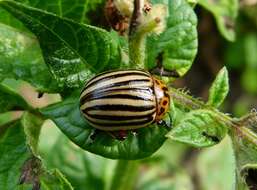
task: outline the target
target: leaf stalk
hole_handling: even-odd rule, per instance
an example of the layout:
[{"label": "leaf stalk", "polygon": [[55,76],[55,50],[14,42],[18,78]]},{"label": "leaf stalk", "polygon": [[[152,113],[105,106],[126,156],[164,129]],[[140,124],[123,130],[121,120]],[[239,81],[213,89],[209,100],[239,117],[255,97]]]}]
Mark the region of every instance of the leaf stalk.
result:
[{"label": "leaf stalk", "polygon": [[120,159],[117,163],[112,181],[110,190],[131,190],[135,189],[135,181],[138,174],[138,170],[139,164],[137,161],[121,160]]},{"label": "leaf stalk", "polygon": [[[251,131],[245,124],[245,120],[244,122],[241,121],[246,119],[244,118],[252,119],[254,114],[252,113],[241,119],[235,118],[230,117],[229,115],[221,112],[215,108],[212,107],[206,104],[202,101],[198,99],[194,98],[181,90],[176,89],[172,87],[170,87],[170,94],[171,98],[174,102],[177,105],[190,110],[201,109],[207,109],[215,113],[216,116],[218,120],[226,124],[230,129],[230,131],[232,127],[240,132],[240,134],[250,142],[256,145],[257,147],[257,135],[252,132]],[[248,116],[251,115],[251,117]]]}]

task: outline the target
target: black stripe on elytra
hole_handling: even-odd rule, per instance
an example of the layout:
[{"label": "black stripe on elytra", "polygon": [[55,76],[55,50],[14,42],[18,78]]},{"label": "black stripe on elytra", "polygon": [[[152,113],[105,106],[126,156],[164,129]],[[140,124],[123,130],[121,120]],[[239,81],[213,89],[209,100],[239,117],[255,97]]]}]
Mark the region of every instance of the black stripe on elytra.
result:
[{"label": "black stripe on elytra", "polygon": [[[97,83],[105,80],[109,80],[111,79],[123,77],[132,75],[135,76],[145,76],[149,77],[149,75],[145,73],[141,72],[143,73],[132,71],[130,72],[121,73],[117,74],[113,73],[113,75],[107,76],[94,81],[95,82],[90,83],[90,81],[89,82],[90,84],[88,86],[87,84],[85,88],[90,88],[88,87],[92,86]],[[100,77],[103,75],[98,76]],[[95,80],[97,78],[96,76]]]},{"label": "black stripe on elytra", "polygon": [[125,120],[140,119],[146,118],[152,116],[154,114],[155,110],[153,112],[143,115],[135,115],[129,116],[123,115],[119,116],[105,115],[100,115],[94,114],[84,113],[90,117],[95,118],[93,119],[107,120],[111,120],[120,121]]},{"label": "black stripe on elytra", "polygon": [[90,101],[102,99],[122,99],[126,100],[124,99],[131,100],[138,100],[153,101],[153,99],[149,98],[145,97],[147,96],[142,96],[126,94],[108,94],[110,95],[102,94],[92,94],[92,96],[90,96],[85,100],[81,100],[84,101],[83,103]]},{"label": "black stripe on elytra", "polygon": [[[138,83],[146,82],[150,82],[150,79],[135,79],[131,80],[128,80],[114,83],[108,84],[99,88],[93,89],[92,91],[100,90],[109,88],[114,87],[118,87],[126,85],[130,85],[132,86]],[[88,88],[83,89],[85,90]],[[83,94],[83,91],[82,92]]]},{"label": "black stripe on elytra", "polygon": [[133,111],[138,112],[151,110],[155,108],[155,106],[137,106],[117,104],[118,105],[112,104],[106,104],[102,105],[97,105],[87,108],[83,110],[82,110],[85,114],[88,111],[94,110],[111,111]]},{"label": "black stripe on elytra", "polygon": [[100,121],[98,122],[93,121],[89,119],[87,120],[90,122],[97,125],[102,126],[106,126],[113,127],[118,126],[116,127],[123,126],[134,126],[143,125],[148,123],[152,121],[153,121],[153,117],[151,117],[153,116],[149,117],[145,120],[141,121],[128,122],[124,123],[105,123]]},{"label": "black stripe on elytra", "polygon": [[144,93],[150,95],[148,96],[153,96],[153,90],[149,87],[138,87],[136,88],[130,88],[108,89],[97,90],[89,93],[83,96],[80,101],[80,105],[83,105],[85,102],[98,97],[108,95],[106,94],[111,94],[112,92],[116,92],[116,93],[120,91],[121,92],[136,92],[144,94]]}]

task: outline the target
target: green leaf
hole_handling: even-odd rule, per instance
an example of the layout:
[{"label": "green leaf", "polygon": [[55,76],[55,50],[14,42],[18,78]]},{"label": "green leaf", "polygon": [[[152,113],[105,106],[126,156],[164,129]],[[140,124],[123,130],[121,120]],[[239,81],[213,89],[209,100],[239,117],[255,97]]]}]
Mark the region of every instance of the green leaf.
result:
[{"label": "green leaf", "polygon": [[9,26],[13,27],[22,31],[27,31],[27,29],[16,19],[9,13],[5,10],[2,8],[0,8],[0,23],[5,24]]},{"label": "green leaf", "polygon": [[184,116],[184,117],[166,136],[171,139],[180,142],[189,144],[195,147],[205,147],[212,146],[220,142],[225,136],[227,132],[227,128],[223,123],[218,120],[217,115],[213,112],[209,110],[196,110],[188,113]]},{"label": "green leaf", "polygon": [[109,69],[119,68],[120,62],[120,50],[119,46],[112,38],[110,34],[105,30],[87,25],[79,24],[67,19],[61,18],[55,15],[11,1],[1,1],[0,5],[17,18],[37,36],[42,50],[45,61],[53,75],[61,82],[65,84],[65,87],[73,88],[74,87],[80,87],[88,77],[92,75],[92,72],[100,72]]},{"label": "green leaf", "polygon": [[45,172],[41,177],[40,175],[40,180],[42,188],[48,190],[48,189],[61,190],[73,190],[73,187],[71,185],[59,170],[56,169],[50,172]]},{"label": "green leaf", "polygon": [[[0,126],[0,134],[2,134],[0,137],[0,189],[6,190],[13,189],[32,189],[32,184],[34,188],[39,185],[39,180],[44,183],[45,190],[49,188],[54,185],[57,187],[64,187],[58,189],[73,189],[70,185],[60,173],[56,176],[55,172],[52,173],[44,169],[41,163],[41,160],[33,155],[31,151],[30,146],[37,136],[38,135],[35,128],[40,126],[36,125],[43,123],[40,119],[33,115],[28,113],[23,116],[23,121],[18,120],[10,122],[4,126]],[[23,127],[27,128],[25,133]],[[51,179],[50,181],[46,181],[46,179]],[[34,142],[33,147],[36,143]],[[40,120],[42,122],[37,122]],[[35,150],[35,147],[32,148]]]},{"label": "green leaf", "polygon": [[48,123],[42,128],[41,135],[42,139],[45,139],[46,136],[50,138],[52,142],[49,143],[49,140],[42,142],[41,143],[39,148],[41,153],[47,167],[54,168],[59,168],[61,172],[65,175],[75,189],[83,189],[86,187],[91,190],[95,190],[104,189],[111,180],[112,175],[115,164],[115,161],[104,158],[80,149],[69,140],[59,129]]},{"label": "green leaf", "polygon": [[[155,170],[151,169],[154,171],[147,171],[147,174],[143,174],[145,175],[149,174],[148,175],[152,173],[152,175],[146,177],[151,178],[146,180],[141,184],[140,185],[137,189],[144,190],[183,190],[193,190],[194,188],[193,184],[188,173],[184,172],[177,172],[172,175],[168,174],[170,173],[165,173],[159,169],[159,172],[156,168]],[[165,177],[162,176],[165,175]]]},{"label": "green leaf", "polygon": [[[149,159],[145,159],[141,161],[141,165],[144,169],[144,174],[137,179],[137,185],[135,189],[146,190],[194,190],[194,185],[189,172],[188,172],[184,166],[188,163],[183,160],[188,152],[185,150],[191,151],[193,150],[184,149],[182,151],[183,144],[179,143],[174,143],[173,145],[169,147],[161,148],[166,155],[163,155],[162,160],[158,160],[153,163],[145,162],[147,160],[156,158],[156,154]],[[173,156],[179,158],[175,158],[172,162]],[[167,143],[171,143],[168,140],[165,144]],[[171,157],[171,153],[174,153]]]},{"label": "green leaf", "polygon": [[[256,186],[257,185],[256,180],[254,176],[257,172],[257,137],[256,128],[257,118],[255,118],[254,125],[253,124],[254,129],[250,128],[253,122],[252,120],[247,120],[244,126],[240,126],[232,129],[231,134],[230,134],[232,138],[234,151],[236,160],[237,170],[237,184],[236,182],[237,188],[245,189],[249,189],[246,187],[248,186],[250,190],[250,187],[254,185]],[[253,172],[253,177],[251,174],[250,176],[250,171]]]},{"label": "green leaf", "polygon": [[205,0],[198,0],[198,3],[206,9],[212,13],[216,21],[218,28],[222,35],[224,37],[228,40],[230,41],[234,41],[235,39],[235,33],[234,28],[235,22],[238,12],[239,5],[238,4],[238,0],[221,0],[217,1]]},{"label": "green leaf", "polygon": [[37,41],[34,37],[29,34],[25,33],[13,28],[3,24],[0,24],[0,81],[6,78],[11,78],[23,80],[28,82],[35,87],[38,91],[43,92],[59,92],[57,82],[51,75],[48,69],[43,60]]},{"label": "green leaf", "polygon": [[[54,121],[58,128],[60,128],[64,134],[68,136],[70,139],[72,141],[80,147],[88,151],[108,158],[117,159],[138,159],[150,156],[163,144],[166,138],[164,137],[168,130],[165,127],[154,124],[148,127],[142,128],[137,130],[137,134],[135,135],[130,131],[128,131],[128,135],[126,140],[122,141],[118,140],[114,138],[109,134],[102,131],[98,131],[94,134],[95,130],[90,126],[81,114],[79,108],[79,98],[75,97],[56,104],[51,105],[45,108],[41,109],[42,114],[50,119]],[[92,140],[92,135],[96,136]]]},{"label": "green leaf", "polygon": [[235,189],[234,187],[236,166],[235,165],[235,159],[233,153],[232,144],[230,139],[227,135],[220,144],[203,150],[197,156],[196,168],[197,172],[200,186],[204,189],[213,190],[217,189],[222,190],[229,190]]},{"label": "green leaf", "polygon": [[248,95],[249,94],[256,95],[257,93],[257,86],[255,81],[257,80],[257,69],[249,67],[246,67],[244,71],[241,76],[241,80],[240,82],[242,87]]},{"label": "green leaf", "polygon": [[[86,23],[90,24],[92,21],[90,16],[92,16],[89,14],[95,14],[95,16],[104,5],[105,1],[103,0],[51,0],[32,0],[26,1],[28,0],[21,0],[23,1],[19,1],[29,6],[48,11],[60,16],[61,17],[66,17],[71,19],[77,22]],[[101,15],[103,18],[103,13]]]},{"label": "green leaf", "polygon": [[[4,136],[0,136],[0,189],[4,190],[17,189],[17,187],[21,173],[21,166],[22,168],[24,162],[31,156],[26,146],[25,139],[25,135],[23,131],[23,129],[20,122],[16,121],[11,123],[10,124],[7,129],[3,135]],[[0,127],[0,134],[3,129],[4,128]],[[31,187],[29,188],[25,188],[27,189],[31,189]]]},{"label": "green leaf", "polygon": [[31,108],[28,104],[23,98],[23,97],[18,94],[18,93],[11,89],[7,86],[3,84],[0,83],[0,113],[1,113],[14,110],[22,110],[31,109]]},{"label": "green leaf", "polygon": [[[95,25],[103,24],[102,21],[106,22],[105,18],[104,17],[104,9],[105,1],[103,0],[48,0],[19,0],[18,2],[22,3],[22,4],[40,9],[53,13],[61,17],[64,17],[69,18],[77,22],[90,24]],[[24,28],[21,23],[12,16],[2,9],[0,9],[0,22],[6,24],[7,24],[16,28],[23,29],[24,31]]]},{"label": "green leaf", "polygon": [[209,91],[209,98],[207,104],[214,107],[218,107],[222,104],[228,93],[229,89],[229,84],[228,73],[226,67],[223,67],[219,72],[216,78],[212,84],[212,85]]},{"label": "green leaf", "polygon": [[32,151],[34,155],[38,155],[38,151],[37,151],[39,136],[42,124],[43,124],[44,120],[41,118],[35,115],[28,112],[25,112],[22,117],[21,122],[24,128],[24,131],[26,135],[27,141],[27,143]]},{"label": "green leaf", "polygon": [[151,70],[157,67],[157,59],[162,60],[162,66],[165,71],[171,72],[173,71],[177,73],[181,76],[185,74],[189,70],[196,55],[197,51],[198,42],[197,41],[197,18],[193,10],[188,3],[184,0],[168,0],[170,1],[155,0],[154,3],[162,3],[167,5],[169,12],[168,16],[166,20],[166,30],[159,35],[152,35],[147,39],[146,58],[146,67]]}]

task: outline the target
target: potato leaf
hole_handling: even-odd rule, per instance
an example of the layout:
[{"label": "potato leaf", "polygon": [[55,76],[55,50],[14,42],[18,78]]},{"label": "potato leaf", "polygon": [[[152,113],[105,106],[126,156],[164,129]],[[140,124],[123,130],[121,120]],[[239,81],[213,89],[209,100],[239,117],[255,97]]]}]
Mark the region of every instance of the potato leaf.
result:
[{"label": "potato leaf", "polygon": [[41,109],[41,113],[48,118],[53,120],[55,123],[69,139],[82,148],[93,153],[109,158],[116,159],[127,159],[127,160],[143,158],[149,156],[155,152],[164,142],[166,138],[164,137],[168,130],[165,127],[154,124],[148,127],[142,128],[137,130],[137,134],[132,134],[134,133],[128,130],[128,134],[127,139],[121,141],[116,139],[109,134],[105,132],[98,131],[96,132],[94,128],[89,125],[82,115],[79,109],[79,97],[75,97],[66,100],[62,102],[51,105],[45,108]]},{"label": "potato leaf", "polygon": [[257,186],[256,180],[257,168],[257,135],[255,129],[256,131],[256,122],[254,126],[254,130],[250,128],[249,128],[248,124],[244,126],[241,126],[237,128],[235,128],[231,131],[231,135],[233,143],[234,152],[236,160],[237,170],[236,169],[237,175],[237,179],[236,184],[238,189],[248,189],[247,187]]},{"label": "potato leaf", "polygon": [[174,72],[181,76],[182,76],[189,70],[196,55],[197,51],[198,42],[197,41],[197,32],[196,28],[197,22],[197,18],[193,10],[188,3],[184,0],[172,0],[166,1],[160,0],[156,0],[152,2],[155,4],[161,3],[167,5],[169,14],[166,20],[166,29],[159,35],[151,35],[147,40],[146,57],[147,55],[146,63],[146,67],[150,70],[160,67],[156,64],[160,61],[165,71],[170,72]]},{"label": "potato leaf", "polygon": [[[27,115],[26,118],[27,121],[24,127],[20,120],[14,121],[9,123],[4,126],[0,126],[0,134],[2,134],[0,137],[0,189],[6,190],[13,189],[17,189],[21,188],[27,190],[41,186],[48,189],[54,186],[59,188],[53,188],[59,190],[71,190],[72,188],[66,179],[65,179],[59,172],[57,176],[54,172],[47,171],[42,167],[41,160],[34,156],[30,150],[29,144],[27,144],[29,136],[26,136],[23,128],[29,125],[30,117],[32,116],[34,121],[36,120],[35,116]],[[28,130],[32,129],[29,126]],[[33,126],[36,127],[41,127],[39,126]]]},{"label": "potato leaf", "polygon": [[22,110],[31,109],[31,108],[28,104],[23,98],[22,96],[21,96],[16,92],[5,85],[0,83],[0,113],[1,113],[14,110]]},{"label": "potato leaf", "polygon": [[222,68],[224,69],[221,69],[211,87],[209,91],[209,98],[207,104],[212,106],[215,107],[219,107],[222,103],[226,97],[228,93],[229,89],[228,73],[226,67]]},{"label": "potato leaf", "polygon": [[62,86],[62,84],[58,84],[49,71],[42,58],[40,48],[35,37],[31,35],[4,24],[0,24],[0,81],[1,81],[7,78],[12,78],[22,80],[28,82],[35,87],[38,91],[43,92],[59,92],[60,90],[59,86]]},{"label": "potato leaf", "polygon": [[171,139],[180,142],[189,144],[195,147],[206,147],[214,145],[218,143],[224,138],[227,133],[227,128],[225,124],[224,126],[224,123],[218,121],[217,118],[216,114],[209,110],[203,110],[198,110],[192,111],[186,114],[183,119],[178,122],[177,124],[166,136]]},{"label": "potato leaf", "polygon": [[113,69],[119,67],[120,61],[120,49],[118,44],[112,38],[111,34],[104,30],[99,28],[83,24],[79,24],[67,19],[61,18],[55,15],[12,1],[0,1],[0,6],[4,8],[23,23],[24,25],[36,35],[41,47],[44,59],[54,77],[60,82],[65,84],[65,87],[72,88],[81,86],[88,77],[95,73],[103,71],[107,69]]}]

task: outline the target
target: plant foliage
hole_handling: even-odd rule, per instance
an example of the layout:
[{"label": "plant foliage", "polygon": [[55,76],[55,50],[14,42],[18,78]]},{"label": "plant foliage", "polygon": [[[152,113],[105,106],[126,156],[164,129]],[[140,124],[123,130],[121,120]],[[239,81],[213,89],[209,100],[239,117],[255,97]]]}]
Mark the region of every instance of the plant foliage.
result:
[{"label": "plant foliage", "polygon": [[[198,3],[213,14],[220,32],[228,40],[233,41],[235,37],[234,25],[238,9],[238,0],[223,0],[215,2],[207,1],[165,0],[152,0],[149,8],[133,8],[133,1],[119,1],[87,0],[56,0],[50,1],[36,0],[24,1],[0,0],[0,114],[12,114],[18,111],[23,111],[16,119],[8,116],[7,122],[1,122],[0,129],[0,189],[40,189],[73,189],[73,187],[87,187],[91,189],[132,189],[136,185],[132,182],[137,179],[139,161],[127,161],[141,159],[149,157],[153,154],[167,141],[177,142],[200,148],[212,146],[221,142],[226,135],[231,136],[236,163],[236,182],[235,186],[239,189],[247,189],[249,184],[247,174],[257,168],[257,137],[256,133],[257,119],[255,110],[240,118],[235,118],[218,110],[224,101],[229,91],[229,80],[227,68],[223,67],[217,75],[209,90],[209,97],[207,102],[203,102],[184,91],[171,87],[170,81],[182,76],[190,69],[195,58],[198,46],[197,23],[197,18],[193,7]],[[92,77],[99,73],[109,70],[135,68],[147,70],[167,83],[170,88],[171,103],[170,108],[163,121],[135,131],[128,131],[126,140],[121,141],[106,132],[94,129],[81,114],[79,107],[79,94],[85,83]],[[34,87],[39,94],[46,93],[55,93],[61,95],[61,101],[39,108],[32,106],[16,91],[6,84],[9,79],[25,81]],[[179,182],[191,185],[187,174],[180,171],[168,183],[157,176],[146,178],[144,183],[137,185],[141,189],[157,188],[184,189]],[[46,136],[40,138],[43,123],[49,119],[61,130],[61,135],[51,150],[53,154],[58,156],[58,165],[49,153],[45,154],[39,151],[39,144],[43,142],[47,144],[50,139]],[[113,168],[112,179],[108,179],[101,174],[109,171],[108,164],[112,162],[108,158],[121,160]],[[255,68],[254,50],[250,51],[247,61],[249,68]],[[100,169],[86,151],[105,157],[96,160],[102,165]],[[69,156],[75,159],[61,158],[65,154],[62,144],[75,154]],[[256,44],[248,39],[246,43],[248,49],[256,49]],[[105,19],[104,15],[109,15],[122,20]],[[78,177],[77,173],[83,173],[82,166],[87,174]],[[117,31],[121,27],[125,32]],[[169,154],[163,157],[171,159]],[[173,156],[180,159],[179,154]],[[71,171],[75,171],[71,176]],[[71,186],[69,180],[73,182]]]}]

